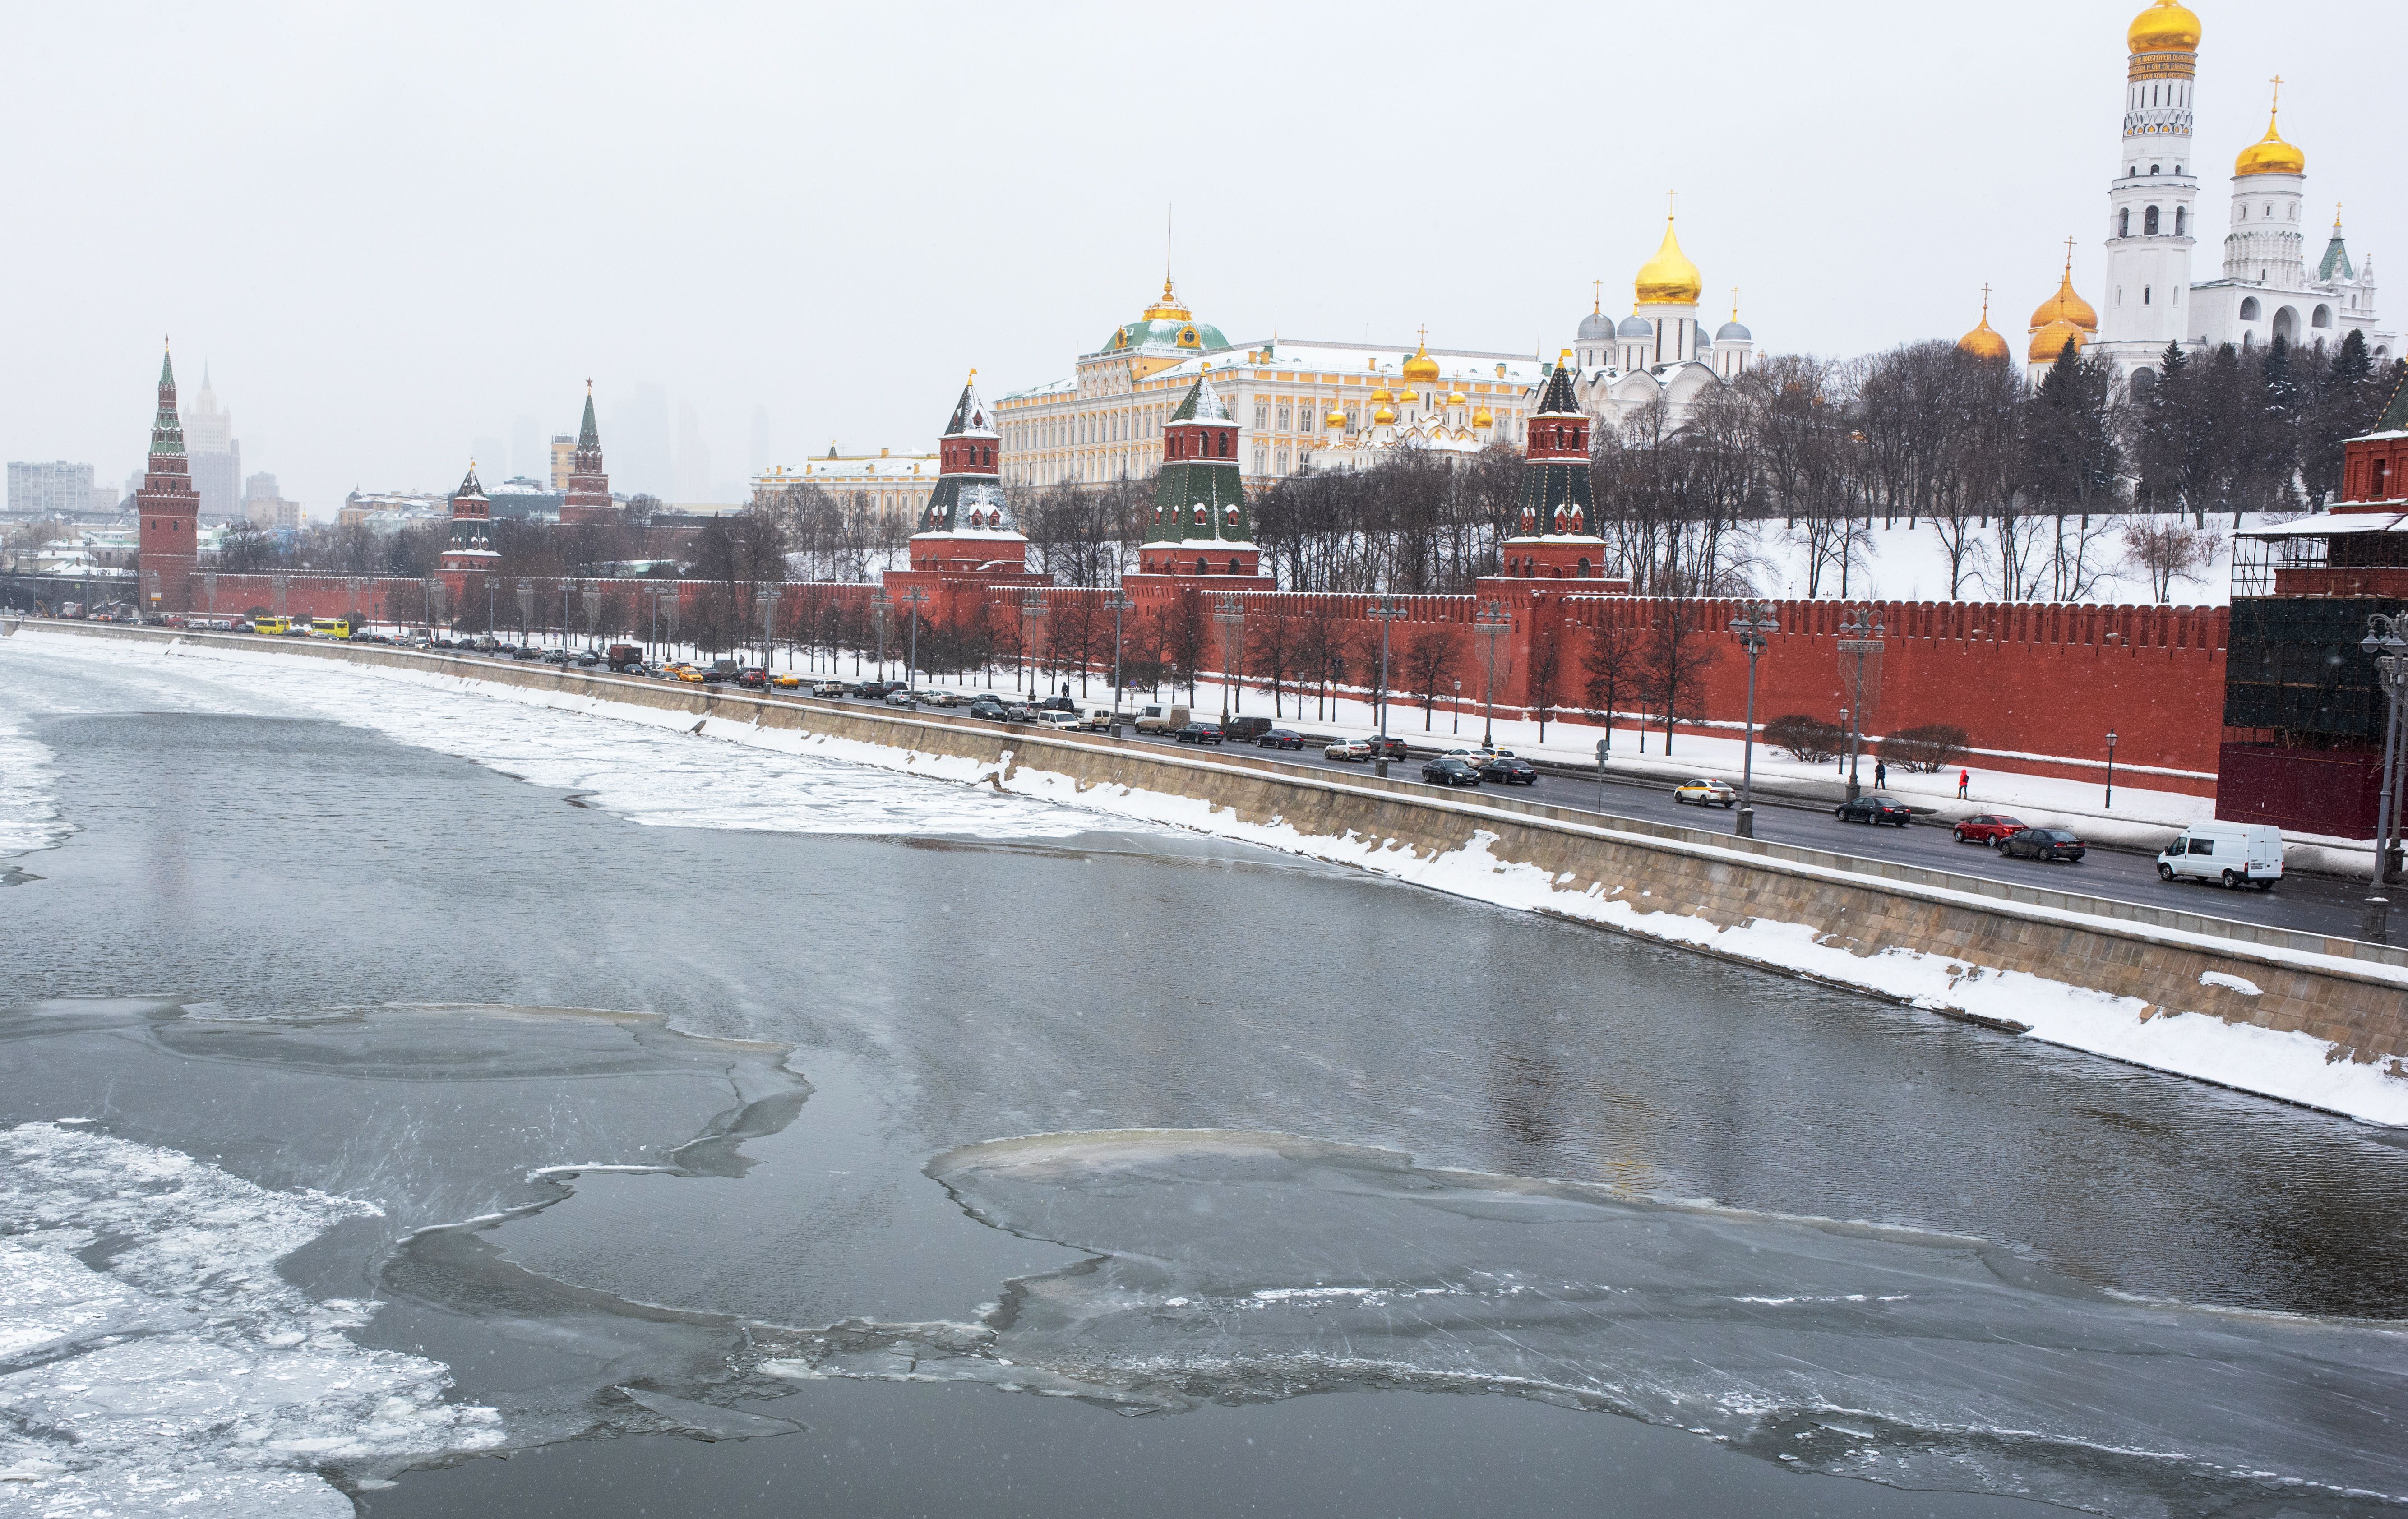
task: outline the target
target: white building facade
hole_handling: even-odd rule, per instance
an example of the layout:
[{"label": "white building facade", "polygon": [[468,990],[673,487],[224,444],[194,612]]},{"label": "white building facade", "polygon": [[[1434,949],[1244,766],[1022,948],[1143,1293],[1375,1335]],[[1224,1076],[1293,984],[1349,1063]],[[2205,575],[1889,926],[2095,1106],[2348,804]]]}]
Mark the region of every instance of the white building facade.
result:
[{"label": "white building facade", "polygon": [[2350,257],[2337,215],[2313,265],[2309,261],[2304,152],[2282,138],[2272,111],[2265,136],[2243,149],[2235,160],[2220,279],[2194,282],[2192,258],[2198,241],[2200,178],[2193,127],[2201,23],[2179,0],[2154,0],[2128,28],[2128,66],[2118,170],[2109,191],[2105,272],[2095,346],[2128,373],[2152,366],[2170,343],[2194,348],[2266,346],[2279,336],[2287,345],[2327,350],[2358,330],[2379,363],[2398,351],[2398,336],[2379,323],[2372,263]]},{"label": "white building facade", "polygon": [[1576,372],[1572,390],[1585,411],[1602,426],[1616,429],[1648,415],[1660,398],[1666,427],[1681,426],[1698,395],[1737,380],[1757,358],[1751,330],[1739,322],[1736,308],[1709,338],[1701,314],[1702,274],[1682,251],[1671,217],[1668,216],[1661,245],[1635,277],[1633,314],[1618,321],[1602,311],[1601,301],[1580,324],[1566,357]]}]

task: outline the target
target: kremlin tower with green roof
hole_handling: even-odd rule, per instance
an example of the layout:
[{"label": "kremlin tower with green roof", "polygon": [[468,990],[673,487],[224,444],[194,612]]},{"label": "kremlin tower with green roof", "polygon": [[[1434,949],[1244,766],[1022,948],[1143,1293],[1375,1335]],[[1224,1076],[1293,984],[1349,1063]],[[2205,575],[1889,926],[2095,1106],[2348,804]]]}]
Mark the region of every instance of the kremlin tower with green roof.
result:
[{"label": "kremlin tower with green roof", "polygon": [[1187,576],[1259,577],[1259,551],[1254,541],[1237,453],[1238,425],[1206,374],[1200,374],[1182,401],[1163,424],[1163,456],[1146,537],[1140,550],[1140,573]]},{"label": "kremlin tower with green roof", "polygon": [[144,581],[140,607],[145,617],[181,613],[191,610],[190,580],[197,559],[197,526],[200,500],[191,477],[179,410],[171,356],[164,352],[153,426],[143,480],[136,492],[138,566]]}]

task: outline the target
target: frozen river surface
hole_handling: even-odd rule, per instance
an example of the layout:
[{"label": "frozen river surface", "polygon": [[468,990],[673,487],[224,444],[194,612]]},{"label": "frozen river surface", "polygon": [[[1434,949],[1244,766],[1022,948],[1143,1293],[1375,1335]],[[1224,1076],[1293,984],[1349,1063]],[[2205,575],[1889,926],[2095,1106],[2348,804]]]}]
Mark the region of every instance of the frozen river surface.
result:
[{"label": "frozen river surface", "polygon": [[1274,1513],[2344,1514],[2408,1508],[2408,1160],[2396,1135],[1605,933],[1010,795],[292,661],[198,656],[30,634],[0,642],[0,1514]]}]

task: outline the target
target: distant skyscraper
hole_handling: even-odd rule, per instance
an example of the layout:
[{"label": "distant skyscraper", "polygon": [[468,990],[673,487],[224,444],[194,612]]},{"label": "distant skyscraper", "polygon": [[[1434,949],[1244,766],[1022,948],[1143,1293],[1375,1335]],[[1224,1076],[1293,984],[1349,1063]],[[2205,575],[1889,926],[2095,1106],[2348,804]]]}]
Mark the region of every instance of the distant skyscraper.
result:
[{"label": "distant skyscraper", "polygon": [[514,420],[511,435],[509,472],[514,476],[541,480],[547,472],[548,465],[537,422],[532,416],[521,415]]},{"label": "distant skyscraper", "polygon": [[556,434],[552,437],[550,445],[550,474],[552,490],[566,492],[575,468],[576,437],[570,434]]},{"label": "distant skyscraper", "polygon": [[658,384],[637,384],[614,408],[611,450],[615,465],[614,473],[622,489],[630,494],[673,494],[675,473],[672,463],[668,406],[666,391]]},{"label": "distant skyscraper", "polygon": [[10,462],[7,466],[7,508],[12,513],[79,514],[88,510],[94,497],[93,466],[64,461],[44,462]]},{"label": "distant skyscraper", "polygon": [[245,481],[244,497],[246,501],[256,499],[274,499],[280,495],[277,479],[272,473],[260,472],[249,476]]},{"label": "distant skyscraper", "polygon": [[674,492],[676,501],[696,502],[710,499],[711,492],[710,452],[702,436],[696,413],[690,402],[680,402]]},{"label": "distant skyscraper", "polygon": [[184,441],[193,486],[199,495],[202,518],[223,520],[237,514],[241,476],[239,442],[233,435],[231,412],[221,408],[213,391],[207,365],[203,383],[185,418]]}]

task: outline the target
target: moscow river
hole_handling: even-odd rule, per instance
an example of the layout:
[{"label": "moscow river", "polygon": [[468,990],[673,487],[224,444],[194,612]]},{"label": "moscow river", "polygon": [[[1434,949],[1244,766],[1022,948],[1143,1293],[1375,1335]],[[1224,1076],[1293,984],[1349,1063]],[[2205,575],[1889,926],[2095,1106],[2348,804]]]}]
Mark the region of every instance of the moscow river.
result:
[{"label": "moscow river", "polygon": [[2334,1514],[2408,1510],[2408,1158],[2400,1135],[1668,948],[1213,839],[818,757],[795,757],[273,656],[190,655],[27,631],[0,649],[1,1057],[0,1513],[786,1514]]}]

